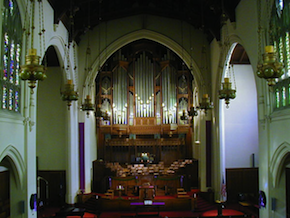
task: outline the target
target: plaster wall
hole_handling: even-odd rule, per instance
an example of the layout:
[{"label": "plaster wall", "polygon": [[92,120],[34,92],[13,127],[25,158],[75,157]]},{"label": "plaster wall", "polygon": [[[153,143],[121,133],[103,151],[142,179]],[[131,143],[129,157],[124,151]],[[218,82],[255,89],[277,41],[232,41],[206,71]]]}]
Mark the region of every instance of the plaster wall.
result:
[{"label": "plaster wall", "polygon": [[61,100],[60,96],[59,87],[62,81],[61,76],[62,71],[60,67],[49,67],[46,73],[48,78],[44,81],[39,83],[38,91],[37,96],[38,94],[37,103],[38,101],[37,112],[37,125],[38,125],[36,138],[37,150],[36,154],[38,158],[38,164],[39,170],[66,170],[67,150],[67,118],[66,103]]},{"label": "plaster wall", "polygon": [[[203,44],[205,44],[202,38],[203,35],[201,31],[192,28],[187,23],[165,18],[162,18],[154,16],[134,16],[102,23],[91,31],[87,31],[90,35],[91,61],[91,65],[97,65],[96,69],[92,70],[98,70],[98,66],[102,66],[107,58],[114,52],[123,46],[140,38],[146,38],[146,36],[137,38],[133,33],[142,30],[149,31],[156,34],[154,39],[154,35],[150,40],[154,40],[166,46],[168,46],[164,40],[160,40],[160,36],[172,40],[179,45],[183,47],[184,56],[188,56],[192,55],[187,62],[189,68],[192,62],[193,63],[200,67],[202,66],[201,60],[202,56],[201,53]],[[84,35],[79,45],[79,51],[78,55],[79,61],[79,72],[83,72],[79,74],[79,86],[83,85],[88,75],[84,74],[85,52],[88,44],[87,40],[88,36]],[[127,37],[126,42],[122,44],[116,44],[117,41],[127,36],[131,34],[133,38]],[[211,77],[209,73],[205,72],[206,75],[202,75],[203,79],[207,78],[209,83]],[[114,47],[108,50],[109,45],[116,43]],[[209,66],[209,52],[207,57]],[[182,56],[182,51],[178,55]],[[206,43],[207,51],[209,48]],[[94,78],[90,78],[91,82]],[[171,28],[168,28],[169,24]],[[194,75],[197,72],[193,72]]]},{"label": "plaster wall", "polygon": [[[258,156],[259,152],[258,147],[259,144],[258,139],[258,127],[257,106],[256,89],[253,71],[251,65],[234,65],[234,69],[236,85],[236,98],[230,101],[229,108],[226,108],[224,100],[221,101],[224,118],[225,144],[225,168],[247,168],[252,167],[252,154],[255,154],[255,161],[254,166],[258,167]],[[235,86],[232,78],[232,87],[235,88]]]}]

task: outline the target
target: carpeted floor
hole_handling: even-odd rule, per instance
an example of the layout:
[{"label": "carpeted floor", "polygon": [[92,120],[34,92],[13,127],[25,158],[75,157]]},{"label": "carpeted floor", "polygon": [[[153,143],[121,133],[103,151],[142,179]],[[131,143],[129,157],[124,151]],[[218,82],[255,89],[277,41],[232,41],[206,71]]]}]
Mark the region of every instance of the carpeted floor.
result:
[{"label": "carpeted floor", "polygon": [[[83,218],[131,218],[140,217],[147,218],[145,217],[152,218],[185,218],[192,217],[190,218],[199,217],[217,217],[218,213],[216,204],[210,203],[199,197],[197,199],[197,203],[196,207],[194,211],[189,210],[187,211],[160,211],[158,215],[158,211],[150,212],[146,212],[138,213],[137,217],[135,211],[124,211],[120,212],[106,211],[96,214],[93,210],[91,210],[84,205],[74,205],[77,207],[86,208],[86,212]],[[225,208],[223,209],[222,213],[224,217],[247,217],[246,214],[249,215],[249,214],[246,210],[244,214],[244,208],[237,204],[231,205],[227,204]],[[47,207],[38,211],[38,218],[50,218],[55,217],[55,214],[61,209],[56,207]],[[177,196],[156,196],[155,198],[156,200],[169,199],[173,199]],[[125,201],[126,199],[131,200],[135,198],[138,199],[138,197],[132,196],[128,197],[126,196],[121,196]],[[94,208],[96,197],[92,197],[91,200],[93,200],[92,207]],[[257,215],[252,217],[258,217]]]}]

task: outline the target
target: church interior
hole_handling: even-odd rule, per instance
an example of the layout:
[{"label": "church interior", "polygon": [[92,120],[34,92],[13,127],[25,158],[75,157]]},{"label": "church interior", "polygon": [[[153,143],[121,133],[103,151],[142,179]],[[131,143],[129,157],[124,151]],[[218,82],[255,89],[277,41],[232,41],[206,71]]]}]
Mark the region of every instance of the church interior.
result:
[{"label": "church interior", "polygon": [[0,0],[1,9],[0,50],[0,218],[89,217],[102,218],[149,217],[153,218],[204,217],[272,217],[279,218],[290,217],[290,136],[288,131],[290,126],[290,0],[122,0]]}]

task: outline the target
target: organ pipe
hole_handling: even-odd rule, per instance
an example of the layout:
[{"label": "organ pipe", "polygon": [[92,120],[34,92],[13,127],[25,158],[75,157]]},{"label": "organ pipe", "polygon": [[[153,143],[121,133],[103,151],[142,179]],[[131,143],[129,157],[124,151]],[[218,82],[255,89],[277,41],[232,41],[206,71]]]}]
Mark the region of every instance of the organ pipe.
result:
[{"label": "organ pipe", "polygon": [[136,93],[135,91],[136,113],[136,117],[150,117],[154,116],[154,69],[152,61],[148,57],[145,52],[143,52],[136,61],[135,64],[135,87]]}]

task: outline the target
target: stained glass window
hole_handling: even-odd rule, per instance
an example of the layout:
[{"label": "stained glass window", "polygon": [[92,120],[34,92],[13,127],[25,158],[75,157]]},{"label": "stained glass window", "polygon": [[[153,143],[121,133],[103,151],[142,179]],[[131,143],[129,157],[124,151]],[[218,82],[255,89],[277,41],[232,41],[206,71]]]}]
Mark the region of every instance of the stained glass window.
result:
[{"label": "stained glass window", "polygon": [[2,25],[2,44],[1,42],[2,50],[1,57],[0,80],[0,93],[1,99],[0,103],[2,109],[10,111],[19,112],[20,110],[20,82],[19,77],[21,54],[22,31],[20,13],[17,4],[15,0],[3,0]]}]

